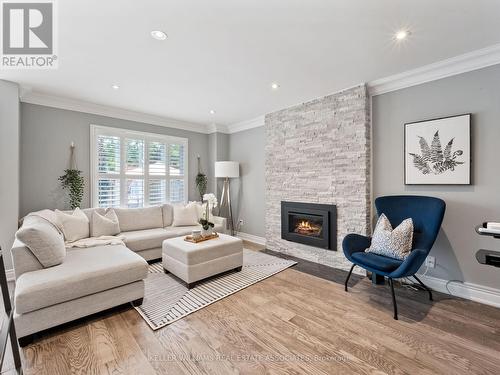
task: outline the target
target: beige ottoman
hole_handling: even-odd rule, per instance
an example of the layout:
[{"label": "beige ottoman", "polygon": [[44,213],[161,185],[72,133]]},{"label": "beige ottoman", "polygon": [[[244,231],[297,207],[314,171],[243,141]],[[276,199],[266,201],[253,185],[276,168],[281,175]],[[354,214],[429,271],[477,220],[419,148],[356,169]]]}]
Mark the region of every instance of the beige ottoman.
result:
[{"label": "beige ottoman", "polygon": [[184,236],[164,240],[162,248],[162,261],[165,272],[170,272],[188,284],[188,288],[192,288],[196,282],[204,279],[227,271],[234,270],[241,271],[243,263],[243,243],[241,239],[220,233],[218,238],[197,243],[193,243],[185,241]]}]

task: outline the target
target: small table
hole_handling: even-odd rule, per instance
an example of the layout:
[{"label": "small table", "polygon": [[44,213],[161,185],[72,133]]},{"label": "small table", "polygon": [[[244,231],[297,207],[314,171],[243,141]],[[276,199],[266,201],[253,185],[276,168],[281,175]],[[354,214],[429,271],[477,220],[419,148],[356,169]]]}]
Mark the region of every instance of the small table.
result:
[{"label": "small table", "polygon": [[[500,251],[489,250],[485,249],[481,249],[476,252],[476,258],[478,263],[492,266],[500,268]],[[492,231],[487,229],[487,222],[485,222],[481,225],[476,226],[475,231],[480,235],[486,236],[490,236],[496,239],[500,239],[500,233],[494,230]]]},{"label": "small table", "polygon": [[230,270],[241,271],[243,263],[243,241],[238,238],[223,234],[219,234],[218,238],[196,243],[189,242],[184,240],[185,236],[163,240],[162,251],[162,261],[163,267],[166,273],[171,273],[185,282],[190,290],[197,282]]}]

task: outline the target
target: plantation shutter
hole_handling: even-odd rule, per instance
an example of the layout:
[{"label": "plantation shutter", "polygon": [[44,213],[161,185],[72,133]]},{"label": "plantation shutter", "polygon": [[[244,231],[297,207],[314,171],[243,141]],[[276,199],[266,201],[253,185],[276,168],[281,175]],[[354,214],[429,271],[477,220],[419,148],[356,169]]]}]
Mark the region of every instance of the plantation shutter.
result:
[{"label": "plantation shutter", "polygon": [[184,181],[184,177],[185,173],[184,168],[184,149],[183,145],[179,144],[171,144],[169,150],[169,174],[171,177],[169,184],[169,201],[175,203],[184,201],[186,198],[184,195],[185,190]]},{"label": "plantation shutter", "polygon": [[148,145],[148,153],[149,177],[148,188],[149,204],[154,205],[161,204],[167,201],[167,149],[168,145],[164,142],[152,141]]},{"label": "plantation shutter", "polygon": [[120,207],[120,166],[121,144],[119,137],[113,136],[99,135],[97,138],[97,169],[98,177],[97,184],[98,198],[97,207]]},{"label": "plantation shutter", "polygon": [[129,208],[138,208],[143,207],[145,202],[144,195],[145,191],[144,180],[144,145],[145,141],[142,139],[135,139],[125,138],[126,152],[126,161],[125,165],[126,183],[126,189],[124,198],[126,202],[125,206]]},{"label": "plantation shutter", "polygon": [[187,139],[97,126],[91,126],[93,144],[92,157],[92,205],[100,207],[141,207],[162,204],[166,202],[178,203],[187,201]]}]

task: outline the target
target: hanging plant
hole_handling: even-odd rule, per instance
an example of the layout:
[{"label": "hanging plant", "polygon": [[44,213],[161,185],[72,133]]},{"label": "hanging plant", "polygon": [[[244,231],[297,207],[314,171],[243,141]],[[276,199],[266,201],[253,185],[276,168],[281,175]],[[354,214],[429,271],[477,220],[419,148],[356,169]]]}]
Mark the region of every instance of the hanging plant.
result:
[{"label": "hanging plant", "polygon": [[77,169],[76,164],[74,153],[74,145],[72,142],[70,150],[70,168],[65,170],[65,174],[59,177],[58,179],[61,183],[63,189],[68,191],[70,206],[71,210],[81,206],[81,204],[83,197],[85,184],[84,182],[84,178],[81,171]]},{"label": "hanging plant", "polygon": [[65,169],[65,174],[59,177],[59,181],[61,181],[62,188],[68,190],[71,210],[81,206],[84,190],[84,179],[81,175],[82,171],[75,169]]},{"label": "hanging plant", "polygon": [[198,173],[196,176],[195,180],[196,188],[197,188],[200,195],[200,199],[203,203],[203,197],[207,190],[208,179],[206,175],[202,173],[201,168],[200,161],[200,157],[198,154]]}]

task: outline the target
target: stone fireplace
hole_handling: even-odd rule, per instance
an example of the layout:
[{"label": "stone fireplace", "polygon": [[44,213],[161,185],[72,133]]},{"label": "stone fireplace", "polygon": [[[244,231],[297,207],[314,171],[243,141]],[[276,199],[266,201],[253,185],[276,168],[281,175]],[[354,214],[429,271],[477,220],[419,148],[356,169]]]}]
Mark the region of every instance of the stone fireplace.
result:
[{"label": "stone fireplace", "polygon": [[[369,97],[364,84],[356,87],[299,105],[266,115],[265,119],[266,141],[265,161],[266,227],[266,242],[269,249],[337,268],[349,270],[350,264],[343,255],[341,244],[346,234],[351,233],[368,234],[370,230],[370,116]],[[336,210],[335,246],[326,246],[323,238],[323,243],[319,245],[317,240],[324,235],[324,223],[315,215],[283,218],[282,202],[291,202],[335,206]],[[288,220],[286,229],[282,227],[283,219]],[[283,237],[283,228],[292,233]]]}]

